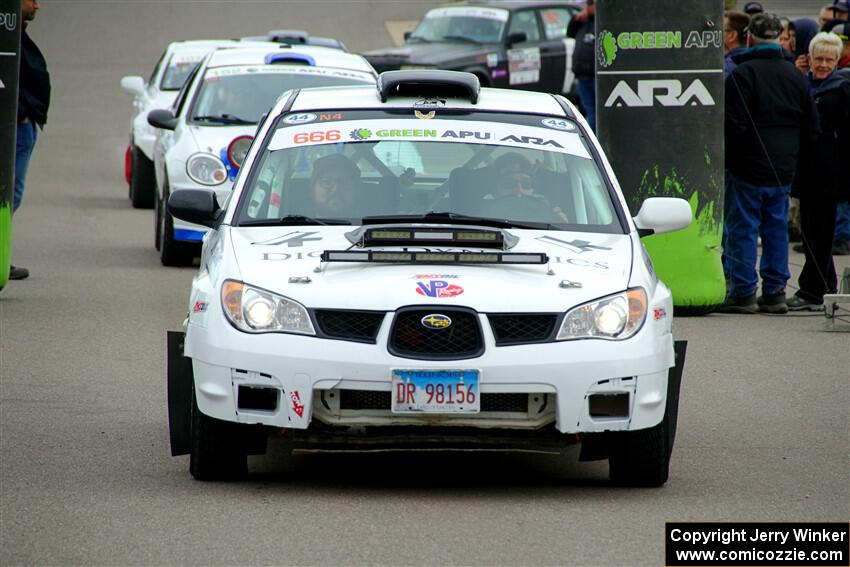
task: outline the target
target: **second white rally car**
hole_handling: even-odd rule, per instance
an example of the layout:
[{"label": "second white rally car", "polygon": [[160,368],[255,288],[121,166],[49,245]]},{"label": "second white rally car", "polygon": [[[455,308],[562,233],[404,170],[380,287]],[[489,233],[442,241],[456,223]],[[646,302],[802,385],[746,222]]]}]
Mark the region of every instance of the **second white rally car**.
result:
[{"label": "second white rally car", "polygon": [[262,47],[235,47],[213,51],[202,61],[169,109],[158,109],[148,112],[147,121],[159,130],[154,147],[154,166],[156,179],[154,243],[163,264],[169,266],[189,265],[199,252],[199,243],[207,228],[177,220],[165,211],[164,205],[170,194],[189,188],[212,187],[222,200],[229,194],[241,162],[252,141],[257,125],[282,93],[288,90],[322,86],[375,84],[376,74],[371,66],[362,56],[327,47],[268,43]]},{"label": "second white rally car", "polygon": [[142,77],[133,75],[122,77],[121,82],[122,90],[133,96],[134,113],[131,123],[129,144],[125,156],[125,175],[128,185],[131,204],[136,208],[150,208],[154,205],[155,182],[153,164],[153,153],[156,130],[146,122],[148,110],[167,107],[171,105],[185,82],[203,58],[211,51],[218,48],[244,45],[245,41],[237,40],[210,39],[178,41],[169,44],[160,57],[147,81]]},{"label": "second white rally car", "polygon": [[199,271],[193,281],[184,332],[169,333],[168,401],[173,455],[190,453],[190,472],[198,479],[237,478],[247,473],[247,456],[265,451],[267,435],[284,432],[292,450],[363,450],[430,447],[457,449],[552,450],[581,442],[581,460],[609,459],[611,480],[624,485],[655,486],[665,483],[675,434],[685,343],[673,340],[671,291],[657,278],[641,237],[687,227],[693,213],[682,199],[650,198],[633,218],[600,145],[574,107],[561,96],[482,88],[473,74],[448,71],[391,71],[382,74],[376,86],[294,91],[281,98],[259,130],[225,210],[210,189],[174,192],[167,205],[176,218],[208,226]]}]

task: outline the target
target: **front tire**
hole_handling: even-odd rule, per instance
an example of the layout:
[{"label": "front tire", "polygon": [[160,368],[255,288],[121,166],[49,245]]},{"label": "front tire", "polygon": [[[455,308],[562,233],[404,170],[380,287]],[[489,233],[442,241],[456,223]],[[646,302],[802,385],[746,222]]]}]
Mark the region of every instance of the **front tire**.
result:
[{"label": "front tire", "polygon": [[154,205],[155,183],[154,165],[134,143],[131,147],[130,158],[130,172],[129,195],[131,203],[134,208],[144,208],[151,209]]},{"label": "front tire", "polygon": [[176,267],[191,266],[196,252],[196,246],[192,243],[177,241],[174,236],[173,216],[167,211],[167,202],[169,194],[167,186],[162,200],[159,204],[157,219],[157,228],[161,263],[165,266]]},{"label": "front tire", "polygon": [[214,419],[202,413],[198,407],[193,387],[191,414],[191,432],[190,473],[195,479],[203,481],[243,479],[247,474],[247,453],[242,442],[242,428],[240,424]]}]

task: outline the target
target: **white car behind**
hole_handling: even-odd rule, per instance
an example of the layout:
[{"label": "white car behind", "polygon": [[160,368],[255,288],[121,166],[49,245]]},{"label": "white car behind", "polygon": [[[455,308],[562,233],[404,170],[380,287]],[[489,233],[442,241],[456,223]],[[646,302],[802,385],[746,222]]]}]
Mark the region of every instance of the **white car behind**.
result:
[{"label": "white car behind", "polygon": [[154,166],[157,190],[155,198],[155,244],[163,264],[169,266],[189,265],[200,250],[200,242],[207,228],[173,219],[163,206],[170,195],[183,189],[213,187],[222,203],[228,198],[241,161],[249,147],[257,125],[282,93],[288,90],[322,86],[375,84],[376,75],[372,67],[362,56],[330,48],[299,45],[269,44],[263,47],[235,47],[212,52],[201,63],[169,110],[159,109],[149,112],[148,121],[158,129],[154,152]]},{"label": "white car behind", "polygon": [[125,177],[129,186],[129,198],[134,208],[151,208],[154,203],[155,182],[153,166],[153,151],[156,134],[155,129],[147,123],[147,114],[150,109],[170,107],[184,83],[203,58],[211,51],[217,48],[243,44],[240,40],[190,40],[171,42],[160,57],[147,81],[142,76],[126,76],[121,79],[121,89],[133,97],[133,110],[128,147],[125,154]]}]

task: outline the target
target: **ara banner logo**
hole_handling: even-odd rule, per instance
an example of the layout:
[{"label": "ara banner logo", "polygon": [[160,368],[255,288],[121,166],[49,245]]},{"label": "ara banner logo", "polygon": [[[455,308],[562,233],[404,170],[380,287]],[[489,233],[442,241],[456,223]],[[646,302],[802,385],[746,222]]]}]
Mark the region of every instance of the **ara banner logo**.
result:
[{"label": "ara banner logo", "polygon": [[458,296],[464,292],[463,288],[443,280],[433,280],[424,282],[417,282],[416,292],[420,295],[428,297],[439,298]]},{"label": "ara banner logo", "polygon": [[712,106],[716,104],[708,90],[700,80],[696,79],[683,91],[682,81],[672,79],[662,80],[638,80],[636,91],[624,80],[619,81],[605,102],[604,107],[653,107],[656,102],[662,106],[670,107],[693,106]]}]

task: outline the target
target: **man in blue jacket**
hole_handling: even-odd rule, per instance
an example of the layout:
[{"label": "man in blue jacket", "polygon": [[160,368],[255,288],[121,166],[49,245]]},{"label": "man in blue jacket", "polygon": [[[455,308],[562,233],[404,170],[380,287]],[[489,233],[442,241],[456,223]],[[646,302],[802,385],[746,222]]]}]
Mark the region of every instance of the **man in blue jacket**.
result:
[{"label": "man in blue jacket", "polygon": [[[23,27],[21,43],[17,136],[15,162],[15,175],[12,213],[15,213],[20,206],[23,195],[25,182],[31,156],[36,142],[38,129],[43,127],[46,122],[50,98],[50,80],[44,56],[27,33],[28,24],[33,20],[40,7],[38,0],[22,0],[21,16]],[[9,279],[14,280],[26,279],[30,274],[26,268],[11,265]]]},{"label": "man in blue jacket", "polygon": [[[784,59],[779,40],[783,25],[774,14],[762,13],[753,16],[747,30],[749,50],[733,59],[738,66],[726,77],[725,154],[729,180],[726,189],[726,210],[725,266],[730,284],[726,300],[718,311],[734,313],[787,313],[785,286],[789,277],[787,220],[789,191],[797,165],[801,144],[813,143],[818,133],[817,113],[806,81],[790,62]],[[757,300],[758,277],[756,273],[757,243],[759,235],[763,243],[759,271],[762,281],[762,294]]]}]

